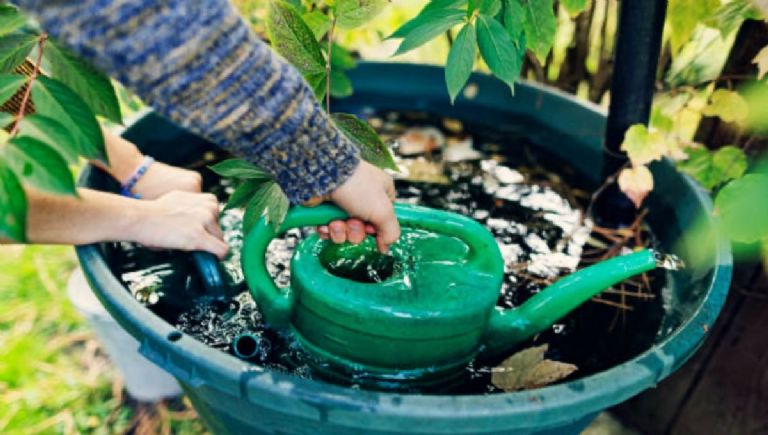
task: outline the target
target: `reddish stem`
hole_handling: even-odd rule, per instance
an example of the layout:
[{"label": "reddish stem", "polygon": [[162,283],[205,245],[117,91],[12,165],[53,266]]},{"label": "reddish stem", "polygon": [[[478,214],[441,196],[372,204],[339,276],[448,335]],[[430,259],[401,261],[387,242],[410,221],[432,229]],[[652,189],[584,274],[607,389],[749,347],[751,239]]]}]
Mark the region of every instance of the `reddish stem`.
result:
[{"label": "reddish stem", "polygon": [[44,49],[44,43],[47,38],[47,33],[42,33],[38,38],[38,54],[34,69],[27,82],[27,87],[23,96],[18,114],[17,114],[14,126],[10,133],[13,137],[18,131],[21,121],[25,114],[25,110],[27,106],[35,79],[38,77]]}]

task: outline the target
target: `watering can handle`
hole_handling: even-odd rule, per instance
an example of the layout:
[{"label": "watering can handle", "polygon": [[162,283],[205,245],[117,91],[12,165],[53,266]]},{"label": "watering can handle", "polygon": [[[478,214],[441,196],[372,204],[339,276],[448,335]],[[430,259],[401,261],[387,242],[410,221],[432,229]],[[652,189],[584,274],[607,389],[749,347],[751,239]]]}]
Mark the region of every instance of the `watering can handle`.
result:
[{"label": "watering can handle", "polygon": [[314,207],[293,206],[288,212],[283,223],[277,231],[262,217],[246,236],[242,257],[242,269],[253,272],[245,275],[247,282],[257,303],[261,309],[266,321],[272,326],[278,328],[284,328],[289,324],[291,313],[293,308],[294,296],[290,288],[279,289],[274,282],[266,267],[265,255],[270,242],[276,237],[293,228],[321,225],[337,219],[345,219],[349,216],[338,207],[327,204]]},{"label": "watering can handle", "polygon": [[[348,214],[337,206],[328,203],[315,207],[296,206],[291,208],[279,230],[275,231],[263,218],[254,226],[246,236],[242,258],[243,269],[252,273],[246,273],[246,279],[256,301],[262,309],[266,320],[272,325],[278,328],[288,326],[295,297],[289,288],[278,289],[266,268],[265,255],[268,245],[272,239],[290,229],[300,227],[323,225],[335,220],[348,218]],[[482,225],[468,217],[458,215],[446,216],[445,212],[408,204],[394,204],[395,212],[401,224],[456,236],[470,247],[466,263],[470,267],[476,267],[482,270],[493,270],[503,274],[503,259],[494,238]]]}]

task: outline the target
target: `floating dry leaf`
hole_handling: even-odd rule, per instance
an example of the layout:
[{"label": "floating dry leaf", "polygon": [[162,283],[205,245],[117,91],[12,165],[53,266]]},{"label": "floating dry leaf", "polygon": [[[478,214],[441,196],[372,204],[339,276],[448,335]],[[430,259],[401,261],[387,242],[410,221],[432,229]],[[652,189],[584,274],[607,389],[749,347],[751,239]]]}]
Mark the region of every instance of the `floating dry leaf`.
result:
[{"label": "floating dry leaf", "polygon": [[492,370],[492,384],[506,391],[513,391],[531,389],[545,386],[567,377],[578,369],[576,365],[545,359],[544,356],[548,349],[548,344],[523,350],[506,359],[498,366]]}]

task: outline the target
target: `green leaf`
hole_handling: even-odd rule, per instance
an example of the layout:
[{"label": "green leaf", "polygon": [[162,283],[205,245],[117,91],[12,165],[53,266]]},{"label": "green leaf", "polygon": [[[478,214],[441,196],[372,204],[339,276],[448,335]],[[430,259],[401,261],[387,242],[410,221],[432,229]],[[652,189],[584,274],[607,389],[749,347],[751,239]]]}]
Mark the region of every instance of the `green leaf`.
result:
[{"label": "green leaf", "polygon": [[670,0],[668,8],[668,22],[669,26],[670,42],[672,53],[678,53],[683,46],[691,40],[697,25],[712,15],[720,7],[720,0]]},{"label": "green leaf", "polygon": [[662,159],[667,149],[667,145],[665,139],[660,133],[653,131],[649,131],[645,125],[641,124],[635,124],[628,129],[621,146],[621,150],[626,152],[631,163],[635,166],[645,165],[653,161]]},{"label": "green leaf", "polygon": [[470,0],[468,10],[471,12],[478,9],[480,13],[492,16],[496,15],[501,9],[502,5],[501,0]]},{"label": "green leaf", "polygon": [[62,155],[67,162],[74,164],[78,162],[79,148],[76,140],[69,130],[63,125],[54,119],[36,113],[31,115],[26,115],[20,123],[18,137],[31,137],[50,146]]},{"label": "green leaf", "polygon": [[226,205],[225,210],[242,207],[248,203],[256,193],[262,184],[263,184],[271,179],[247,179],[234,191]]},{"label": "green leaf", "polygon": [[522,53],[518,52],[516,45],[512,41],[508,32],[497,20],[492,17],[480,14],[478,17],[477,24],[477,36],[479,48],[483,58],[493,74],[508,84],[510,88],[514,91],[514,84],[519,77],[522,65]]},{"label": "green leaf", "polygon": [[428,20],[430,18],[420,19],[421,16],[432,15],[438,10],[451,10],[460,9],[468,4],[468,0],[431,0],[417,15],[414,19],[412,19],[405,23],[389,36],[386,39],[397,38],[404,38],[413,30],[423,22]]},{"label": "green leaf", "polygon": [[26,83],[27,79],[25,76],[17,74],[0,74],[0,103],[4,103],[20,90],[20,88]]},{"label": "green leaf", "polygon": [[7,112],[0,112],[0,129],[2,129],[6,127],[14,121],[15,117],[16,116]]},{"label": "green leaf", "polygon": [[66,127],[75,139],[77,143],[79,154],[88,159],[107,162],[103,136],[99,125],[93,113],[81,98],[61,82],[41,75],[36,79],[32,88],[32,98],[38,114],[54,119]]},{"label": "green leaf", "polygon": [[290,204],[286,196],[278,184],[272,180],[261,184],[247,205],[245,211],[243,221],[243,231],[246,235],[260,219],[266,214],[267,220],[276,232],[282,224]]},{"label": "green leaf", "polygon": [[212,171],[221,176],[225,177],[247,179],[266,180],[271,179],[271,175],[254,165],[242,159],[227,159],[209,167]]},{"label": "green leaf", "polygon": [[702,114],[706,116],[715,116],[719,117],[726,122],[737,122],[745,120],[749,115],[749,107],[746,100],[737,92],[725,89],[718,89],[712,94],[710,103],[702,110]]},{"label": "green leaf", "polygon": [[312,31],[302,19],[298,11],[291,5],[283,1],[278,0],[271,2],[267,13],[266,28],[273,48],[297,68],[317,91],[314,85],[319,81],[316,76],[325,74],[325,61],[319,45]]},{"label": "green leaf", "polygon": [[340,70],[347,70],[355,68],[357,66],[357,62],[349,51],[343,47],[335,43],[332,45],[331,62],[332,69]]},{"label": "green leaf", "polygon": [[741,177],[746,172],[748,165],[747,155],[739,148],[734,146],[724,146],[717,150],[713,156],[713,167],[717,172],[720,178],[720,183]]},{"label": "green leaf", "polygon": [[760,13],[754,6],[751,0],[733,0],[724,4],[718,9],[710,17],[705,20],[705,24],[715,29],[719,29],[723,38],[724,38],[732,32],[739,28],[743,21],[749,19],[753,19],[757,20],[761,19]]},{"label": "green leaf", "polygon": [[457,25],[464,22],[466,15],[465,11],[457,9],[435,9],[425,14],[421,14],[412,20],[415,23],[412,29],[405,35],[403,40],[394,55],[398,55],[404,53],[420,46],[437,36]]},{"label": "green leaf", "polygon": [[335,12],[337,24],[340,28],[347,29],[358,27],[372,19],[382,11],[388,5],[388,0],[336,0]]},{"label": "green leaf", "polygon": [[37,36],[32,34],[11,34],[0,37],[0,72],[5,73],[13,72],[25,60],[37,43]]},{"label": "green leaf", "polygon": [[302,18],[305,23],[312,31],[316,40],[320,41],[331,27],[331,20],[326,15],[319,11],[316,10],[311,12],[303,14]]},{"label": "green leaf", "polygon": [[0,161],[0,238],[4,238],[19,242],[25,241],[27,204],[26,195],[20,182],[15,174],[6,164],[1,158]]},{"label": "green leaf", "polygon": [[116,93],[109,78],[90,64],[64,47],[49,39],[45,45],[44,56],[50,65],[51,76],[59,80],[66,85],[82,98],[94,114],[101,115],[118,124],[122,124],[121,112]]},{"label": "green leaf", "polygon": [[17,30],[25,24],[27,20],[26,18],[15,6],[7,4],[0,4],[0,36],[4,36]]},{"label": "green leaf", "polygon": [[589,0],[561,0],[560,3],[571,16],[575,16],[584,11],[589,3]]},{"label": "green leaf", "polygon": [[74,180],[65,160],[55,150],[44,143],[29,137],[14,137],[2,151],[2,155],[7,164],[18,176],[26,181],[33,187],[56,194],[77,195]]},{"label": "green leaf", "polygon": [[504,10],[503,19],[504,25],[513,41],[518,41],[524,32],[525,12],[519,0],[504,0]]},{"label": "green leaf", "polygon": [[315,96],[318,100],[322,100],[325,96],[326,90],[326,74],[324,70],[323,72],[319,73],[313,73],[305,75],[305,79],[314,92]]},{"label": "green leaf", "polygon": [[516,0],[520,3],[524,12],[524,18],[523,25],[528,46],[543,64],[554,42],[557,24],[557,19],[554,13],[553,0]]},{"label": "green leaf", "polygon": [[477,53],[477,42],[476,31],[474,25],[470,23],[464,26],[458,34],[451,48],[449,53],[445,70],[445,80],[452,103],[471,75],[474,63]]},{"label": "green leaf", "polygon": [[745,243],[751,243],[765,238],[768,234],[768,188],[768,174],[749,174],[740,179],[731,182],[721,189],[715,200],[716,211],[719,216],[723,230],[732,240]]},{"label": "green leaf", "polygon": [[386,169],[399,170],[389,150],[376,133],[367,123],[350,114],[340,113],[333,113],[332,117],[336,125],[345,135],[350,140],[360,149],[361,157],[368,162],[380,168]]},{"label": "green leaf", "polygon": [[746,171],[748,165],[747,158],[742,150],[733,146],[725,146],[714,152],[702,147],[693,149],[687,151],[689,158],[686,160],[678,163],[678,169],[692,176],[706,189],[711,190],[730,180],[741,177]]},{"label": "green leaf", "polygon": [[344,73],[339,71],[332,71],[330,78],[330,92],[332,97],[338,98],[342,98],[350,96],[353,94],[353,90],[352,83],[348,76]]}]

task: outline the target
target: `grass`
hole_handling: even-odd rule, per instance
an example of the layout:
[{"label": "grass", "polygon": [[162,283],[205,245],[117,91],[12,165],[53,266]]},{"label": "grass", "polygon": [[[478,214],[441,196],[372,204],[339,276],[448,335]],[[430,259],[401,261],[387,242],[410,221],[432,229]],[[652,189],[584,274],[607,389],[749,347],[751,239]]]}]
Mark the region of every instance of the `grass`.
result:
[{"label": "grass", "polygon": [[123,433],[150,434],[160,433],[201,434],[206,432],[202,424],[185,401],[148,405],[135,403],[123,393],[121,381],[85,322],[70,304],[66,294],[66,281],[76,265],[73,249],[63,247],[38,247],[0,246],[0,434],[71,434],[82,433],[105,434]]}]

